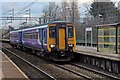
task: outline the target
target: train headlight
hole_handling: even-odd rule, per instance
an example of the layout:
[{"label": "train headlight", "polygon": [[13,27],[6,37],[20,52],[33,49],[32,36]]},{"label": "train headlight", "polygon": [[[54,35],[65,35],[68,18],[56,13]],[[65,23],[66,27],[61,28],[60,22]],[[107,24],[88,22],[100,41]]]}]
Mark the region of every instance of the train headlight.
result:
[{"label": "train headlight", "polygon": [[70,47],[71,47],[75,46],[72,44],[67,45]]},{"label": "train headlight", "polygon": [[56,46],[53,44],[51,44],[50,47],[53,48]]}]

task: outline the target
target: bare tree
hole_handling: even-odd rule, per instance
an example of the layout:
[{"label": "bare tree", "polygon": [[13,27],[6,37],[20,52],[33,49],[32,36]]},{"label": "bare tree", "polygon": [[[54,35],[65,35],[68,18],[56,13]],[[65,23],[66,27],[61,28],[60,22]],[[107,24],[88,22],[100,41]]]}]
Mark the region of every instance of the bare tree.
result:
[{"label": "bare tree", "polygon": [[77,1],[77,0],[72,1],[74,0],[72,0],[69,4],[70,8],[68,9],[70,10],[69,13],[71,19],[70,20],[74,25],[76,27],[76,31],[77,35],[76,34],[77,38],[78,39],[79,39],[81,35],[80,34],[81,30],[80,32],[81,28],[80,30],[81,26],[80,28],[80,18],[79,7]]},{"label": "bare tree", "polygon": [[47,5],[45,8],[44,6],[43,12],[42,10],[43,14],[42,16],[43,22],[44,23],[48,22],[47,21],[48,11]]},{"label": "bare tree", "polygon": [[78,5],[77,0],[75,0],[69,3],[70,8],[69,9],[69,14],[71,18],[71,22],[75,24],[76,23],[80,23],[80,16],[79,9]]},{"label": "bare tree", "polygon": [[74,24],[76,25],[74,26],[79,26],[80,22],[80,17],[78,3],[74,1],[68,3],[66,0],[65,2],[61,2],[60,5],[57,3],[53,2],[49,2],[49,6],[48,4],[43,10],[44,22],[47,22],[48,20],[48,22],[56,20],[56,19],[65,20],[72,22]]},{"label": "bare tree", "polygon": [[67,19],[71,16],[67,15],[69,14],[69,9],[68,11],[69,7],[69,3],[67,2],[61,2],[61,6],[60,4],[61,10],[61,18],[60,16],[61,20],[69,20]]},{"label": "bare tree", "polygon": [[59,12],[60,14],[60,9],[59,4],[58,4],[54,2],[49,2],[49,6],[48,4],[43,10],[43,14],[44,24],[46,22],[50,22],[56,20],[57,18],[58,20],[60,15]]}]

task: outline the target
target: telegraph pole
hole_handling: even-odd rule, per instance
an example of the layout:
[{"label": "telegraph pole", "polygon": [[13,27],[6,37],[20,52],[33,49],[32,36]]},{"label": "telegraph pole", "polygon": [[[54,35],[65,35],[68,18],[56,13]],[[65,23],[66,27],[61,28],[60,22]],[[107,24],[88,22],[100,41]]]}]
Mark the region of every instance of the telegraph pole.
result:
[{"label": "telegraph pole", "polygon": [[14,21],[14,12],[15,12],[13,7],[12,11],[13,19]]},{"label": "telegraph pole", "polygon": [[13,19],[14,21],[14,11],[15,13],[14,8],[11,10],[12,12],[11,22],[11,24]]},{"label": "telegraph pole", "polygon": [[[50,23],[50,16],[51,12],[49,12],[49,16],[48,19]],[[50,11],[50,7],[49,5],[49,9]],[[50,6],[50,3],[49,4]]]},{"label": "telegraph pole", "polygon": [[73,4],[73,25],[74,23],[74,9],[75,5],[74,7],[74,1]]},{"label": "telegraph pole", "polygon": [[41,24],[41,18],[39,18],[39,24]]},{"label": "telegraph pole", "polygon": [[29,8],[28,12],[29,16],[29,21],[31,21],[30,16],[31,18],[31,10]]}]

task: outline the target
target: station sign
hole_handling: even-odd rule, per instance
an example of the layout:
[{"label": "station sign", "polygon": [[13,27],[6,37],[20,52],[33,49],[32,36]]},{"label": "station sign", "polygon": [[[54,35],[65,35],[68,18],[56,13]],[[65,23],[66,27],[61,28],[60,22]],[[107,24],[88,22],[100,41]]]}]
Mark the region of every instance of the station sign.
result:
[{"label": "station sign", "polygon": [[88,27],[90,28],[86,28],[86,31],[92,31],[92,27]]}]

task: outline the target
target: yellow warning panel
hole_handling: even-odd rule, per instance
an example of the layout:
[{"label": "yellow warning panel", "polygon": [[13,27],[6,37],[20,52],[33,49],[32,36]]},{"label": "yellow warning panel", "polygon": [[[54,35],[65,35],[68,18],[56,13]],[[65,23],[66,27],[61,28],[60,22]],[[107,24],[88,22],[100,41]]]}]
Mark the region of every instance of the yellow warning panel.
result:
[{"label": "yellow warning panel", "polygon": [[59,28],[59,49],[65,49],[65,28]]}]

